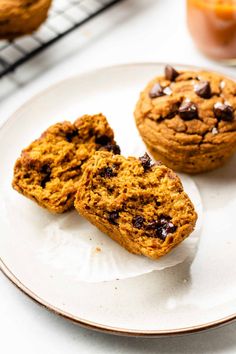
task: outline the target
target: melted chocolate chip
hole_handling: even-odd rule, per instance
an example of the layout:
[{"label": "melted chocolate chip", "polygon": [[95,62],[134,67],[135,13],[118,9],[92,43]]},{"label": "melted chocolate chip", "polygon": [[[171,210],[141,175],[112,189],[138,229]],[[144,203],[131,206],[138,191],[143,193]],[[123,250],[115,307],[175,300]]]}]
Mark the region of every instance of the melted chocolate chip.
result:
[{"label": "melted chocolate chip", "polygon": [[233,111],[233,107],[227,104],[221,103],[220,104],[219,102],[214,105],[213,109],[215,117],[219,120],[230,121],[232,121],[234,117]]},{"label": "melted chocolate chip", "polygon": [[198,117],[198,111],[197,107],[194,103],[190,102],[183,102],[179,108],[179,114],[182,119],[187,120],[191,120]]},{"label": "melted chocolate chip", "polygon": [[157,226],[158,222],[159,221],[151,221],[153,222],[149,222],[146,226],[146,229],[149,230],[155,230]]},{"label": "melted chocolate chip", "polygon": [[79,131],[75,130],[74,131],[66,133],[66,136],[65,137],[68,142],[71,142],[72,141],[74,137],[78,136],[78,132]]},{"label": "melted chocolate chip", "polygon": [[179,72],[175,70],[172,66],[168,65],[166,65],[165,70],[165,78],[170,81],[175,81],[175,79],[179,76]]},{"label": "melted chocolate chip", "polygon": [[209,82],[207,81],[203,81],[201,82],[195,86],[195,93],[200,97],[207,99],[211,97],[211,87]]},{"label": "melted chocolate chip", "polygon": [[117,223],[117,221],[116,221],[119,217],[119,211],[113,211],[111,212],[110,212],[108,216],[108,220],[111,224],[116,225]]},{"label": "melted chocolate chip", "polygon": [[154,232],[150,237],[154,237],[159,238],[164,241],[168,234],[172,233],[176,231],[176,226],[171,222],[169,217],[165,217],[163,216],[158,220],[156,220],[147,224],[146,226],[146,230],[150,230]]},{"label": "melted chocolate chip", "polygon": [[51,173],[51,169],[49,164],[45,164],[41,167],[40,172],[46,174],[50,174]]},{"label": "melted chocolate chip", "polygon": [[153,99],[154,98],[160,97],[165,95],[164,90],[163,92],[163,87],[158,83],[156,83],[152,88],[149,93],[149,97]]},{"label": "melted chocolate chip", "polygon": [[176,231],[176,227],[172,222],[168,222],[166,225],[166,230],[167,234],[172,233]]},{"label": "melted chocolate chip", "polygon": [[46,175],[45,178],[44,176],[40,183],[41,187],[44,188],[45,188],[46,184],[46,183],[50,181],[50,175]]},{"label": "melted chocolate chip", "polygon": [[116,174],[111,167],[106,167],[102,169],[99,174],[101,177],[110,178],[114,176],[116,176]]},{"label": "melted chocolate chip", "polygon": [[41,167],[40,172],[44,175],[40,183],[40,186],[43,188],[45,188],[47,182],[49,182],[51,178],[51,169],[49,164],[45,164]]},{"label": "melted chocolate chip", "polygon": [[149,169],[152,165],[152,162],[150,156],[146,153],[141,157],[139,159],[145,171]]},{"label": "melted chocolate chip", "polygon": [[140,229],[142,228],[145,221],[145,218],[139,215],[134,217],[133,218],[132,222],[134,227]]},{"label": "melted chocolate chip", "polygon": [[110,143],[106,145],[101,149],[104,150],[109,151],[116,155],[120,155],[121,151],[119,145],[115,144],[112,144]]},{"label": "melted chocolate chip", "polygon": [[95,140],[95,143],[100,145],[104,146],[108,145],[111,141],[112,140],[109,136],[103,135],[101,136],[97,136]]}]

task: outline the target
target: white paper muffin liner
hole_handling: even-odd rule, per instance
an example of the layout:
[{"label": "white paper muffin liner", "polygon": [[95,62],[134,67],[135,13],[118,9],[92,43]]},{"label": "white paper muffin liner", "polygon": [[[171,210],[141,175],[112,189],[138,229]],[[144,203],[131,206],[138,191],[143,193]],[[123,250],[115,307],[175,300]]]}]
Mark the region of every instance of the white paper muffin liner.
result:
[{"label": "white paper muffin liner", "polygon": [[42,247],[38,250],[37,255],[42,262],[61,270],[65,274],[79,281],[92,282],[110,281],[118,279],[123,279],[137,276],[157,270],[162,270],[168,267],[172,267],[184,261],[188,258],[193,258],[197,249],[202,221],[202,206],[200,194],[193,180],[189,177],[185,175],[180,175],[185,190],[191,199],[195,207],[198,214],[198,219],[195,230],[187,239],[167,255],[157,260],[151,260],[145,257],[131,254],[107,236],[98,230],[75,211],[63,214],[58,218],[53,219],[44,227],[44,239]]}]

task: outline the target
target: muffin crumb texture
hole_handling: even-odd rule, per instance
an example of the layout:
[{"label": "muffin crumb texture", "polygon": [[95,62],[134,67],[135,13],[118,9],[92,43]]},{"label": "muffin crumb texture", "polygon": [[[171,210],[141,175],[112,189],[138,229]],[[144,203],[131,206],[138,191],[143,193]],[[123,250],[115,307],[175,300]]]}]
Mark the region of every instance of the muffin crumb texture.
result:
[{"label": "muffin crumb texture", "polygon": [[78,188],[78,182],[82,174],[82,168],[84,163],[92,156],[95,151],[100,149],[119,152],[119,148],[114,141],[114,134],[106,119],[102,114],[92,116],[86,115],[76,120],[73,124],[67,121],[53,125],[44,132],[39,139],[36,140],[23,150],[20,157],[16,162],[14,169],[13,185],[14,189],[31,199],[35,201],[40,205],[55,213],[61,213],[73,207],[75,195]]},{"label": "muffin crumb texture", "polygon": [[176,174],[164,165],[153,163],[147,154],[139,159],[132,157],[126,158],[120,155],[114,155],[110,152],[98,151],[90,158],[84,167],[84,173],[78,183],[78,191],[76,195],[75,204],[77,211],[106,234],[116,241],[130,252],[136,254],[141,254],[153,259],[156,259],[166,254],[183,240],[193,231],[197,218],[192,202],[183,190],[180,180]]}]

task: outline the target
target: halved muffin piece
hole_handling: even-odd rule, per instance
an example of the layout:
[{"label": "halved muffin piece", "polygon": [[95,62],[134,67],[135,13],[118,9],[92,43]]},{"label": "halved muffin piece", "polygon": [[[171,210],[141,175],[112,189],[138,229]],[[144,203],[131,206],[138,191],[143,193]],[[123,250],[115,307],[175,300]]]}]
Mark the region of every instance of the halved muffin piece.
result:
[{"label": "halved muffin piece", "polygon": [[75,194],[78,189],[78,183],[82,173],[81,169],[83,165],[94,153],[97,150],[103,149],[119,153],[119,149],[114,140],[114,134],[106,119],[102,114],[92,116],[86,115],[76,120],[73,124],[67,121],[55,124],[48,128],[41,136],[22,151],[20,158],[17,159],[14,169],[13,188],[27,197],[35,201],[41,206],[55,213],[62,213],[73,207],[74,203]]},{"label": "halved muffin piece", "polygon": [[84,166],[84,173],[77,185],[78,189],[75,200],[75,207],[79,213],[130,252],[136,254],[141,254],[150,258],[156,259],[166,254],[183,240],[193,231],[197,218],[192,202],[184,191],[180,180],[174,172],[162,164],[152,164],[150,157],[146,154],[139,159],[132,157],[126,158],[120,155],[114,155],[109,152],[101,151],[95,153]]}]

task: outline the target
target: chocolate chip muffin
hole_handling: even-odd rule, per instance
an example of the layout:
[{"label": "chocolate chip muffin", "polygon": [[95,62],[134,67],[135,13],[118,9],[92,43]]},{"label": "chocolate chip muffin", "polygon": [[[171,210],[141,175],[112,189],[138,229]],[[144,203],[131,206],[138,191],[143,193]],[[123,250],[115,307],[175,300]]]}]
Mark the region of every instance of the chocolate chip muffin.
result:
[{"label": "chocolate chip muffin", "polygon": [[78,189],[78,183],[82,173],[82,165],[93,155],[96,150],[107,150],[113,153],[120,153],[119,146],[115,144],[113,132],[106,119],[102,114],[92,116],[86,115],[76,120],[73,124],[67,121],[53,125],[46,130],[40,137],[23,150],[15,165],[14,171],[13,188],[27,197],[35,201],[41,206],[55,213],[62,213],[73,207],[74,203],[75,194]]},{"label": "chocolate chip muffin", "polygon": [[174,170],[190,173],[197,173],[212,170],[222,165],[236,150],[236,82],[216,73],[204,71],[178,71],[167,65],[163,76],[157,77],[150,82],[141,94],[134,113],[137,127],[147,147],[153,156]]},{"label": "chocolate chip muffin", "polygon": [[150,157],[146,154],[139,159],[132,157],[126,158],[120,155],[115,155],[109,152],[100,152],[95,153],[84,166],[84,172],[77,186],[78,190],[75,200],[75,206],[77,211],[103,232],[108,235],[131,253],[144,255],[152,259],[156,259],[166,254],[181,242],[193,231],[197,217],[194,207],[189,198],[184,191],[180,180],[174,172],[162,164],[152,163]]},{"label": "chocolate chip muffin", "polygon": [[32,33],[34,31],[44,22],[47,16],[48,10],[53,0],[0,0],[0,39],[13,39],[19,36]]}]

